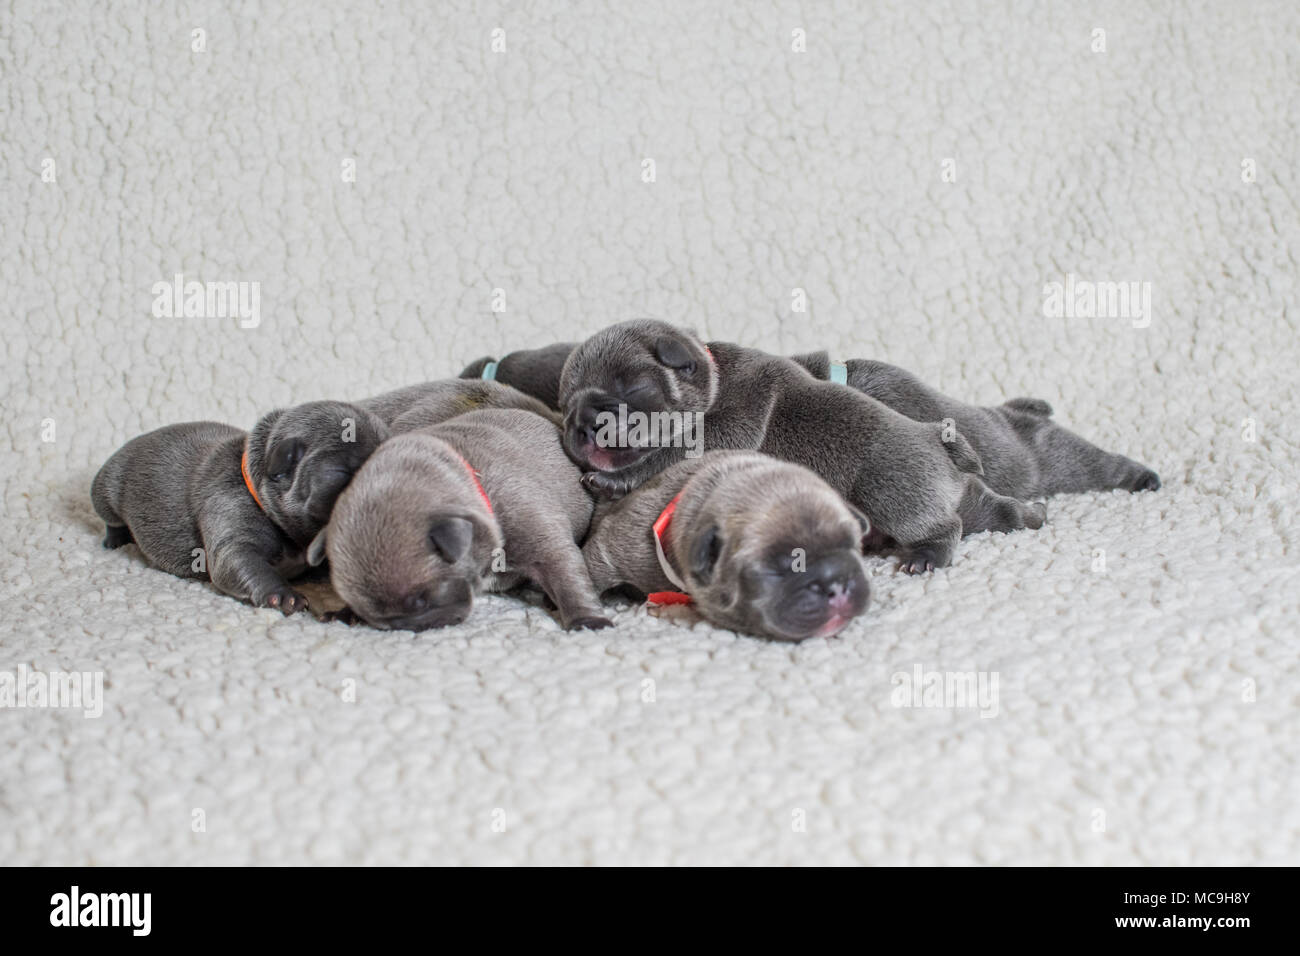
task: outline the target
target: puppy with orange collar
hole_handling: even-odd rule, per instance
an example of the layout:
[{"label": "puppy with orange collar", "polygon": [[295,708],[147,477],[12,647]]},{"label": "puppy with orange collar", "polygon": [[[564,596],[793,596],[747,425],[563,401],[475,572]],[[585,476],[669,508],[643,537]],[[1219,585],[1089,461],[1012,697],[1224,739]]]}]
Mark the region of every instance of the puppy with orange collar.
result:
[{"label": "puppy with orange collar", "polygon": [[260,607],[276,608],[287,614],[306,607],[306,600],[286,582],[307,568],[303,548],[277,527],[262,508],[244,465],[247,433],[227,425],[213,422],[194,422],[164,427],[134,438],[113,454],[95,476],[91,491],[93,507],[108,526],[103,546],[114,549],[133,542],[154,566],[177,576],[210,580],[219,590]]},{"label": "puppy with orange collar", "polygon": [[583,553],[595,587],[601,592],[629,588],[659,604],[681,599],[653,592],[680,592],[694,604],[701,617],[718,626],[786,642],[832,636],[865,610],[870,596],[862,560],[863,537],[871,530],[867,519],[813,472],[804,467],[753,452],[717,451],[672,465],[618,501],[599,504]]}]

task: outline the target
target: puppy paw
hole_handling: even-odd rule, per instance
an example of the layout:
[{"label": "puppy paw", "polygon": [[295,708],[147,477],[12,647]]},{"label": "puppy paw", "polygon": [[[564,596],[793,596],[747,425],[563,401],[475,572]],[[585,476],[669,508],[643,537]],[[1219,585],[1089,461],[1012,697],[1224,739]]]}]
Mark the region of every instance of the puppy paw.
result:
[{"label": "puppy paw", "polygon": [[609,500],[615,500],[624,496],[629,490],[625,481],[610,473],[594,471],[585,473],[580,480],[581,486],[598,499]]},{"label": "puppy paw", "polygon": [[1142,469],[1130,478],[1124,485],[1130,492],[1151,491],[1156,491],[1160,489],[1161,483],[1159,476],[1152,469]]},{"label": "puppy paw", "polygon": [[276,609],[287,615],[306,609],[308,605],[307,599],[292,588],[286,586],[269,592],[256,602],[257,606]]},{"label": "puppy paw", "polygon": [[131,543],[133,539],[130,530],[125,526],[111,526],[106,526],[106,532],[103,542],[103,547],[107,549],[116,549]]},{"label": "puppy paw", "polygon": [[612,621],[605,617],[597,615],[586,615],[574,619],[567,623],[566,630],[577,630],[581,629],[598,630],[615,626]]},{"label": "puppy paw", "polygon": [[320,616],[319,620],[324,623],[337,622],[343,623],[350,626],[354,626],[360,623],[360,618],[349,608],[345,607],[338,610],[326,612]]},{"label": "puppy paw", "polygon": [[1035,530],[1041,528],[1046,521],[1047,517],[1046,509],[1044,504],[1037,502],[1024,504],[1024,524],[1026,528]]},{"label": "puppy paw", "polygon": [[936,566],[936,557],[933,551],[926,549],[919,549],[901,555],[899,568],[906,574],[919,574],[933,571]]}]

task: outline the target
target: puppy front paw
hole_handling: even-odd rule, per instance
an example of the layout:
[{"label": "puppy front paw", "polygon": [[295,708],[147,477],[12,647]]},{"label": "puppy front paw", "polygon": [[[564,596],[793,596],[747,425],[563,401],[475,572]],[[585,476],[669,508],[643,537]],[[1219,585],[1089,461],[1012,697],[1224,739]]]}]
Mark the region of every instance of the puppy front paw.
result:
[{"label": "puppy front paw", "polygon": [[300,593],[286,585],[268,592],[254,603],[259,607],[278,609],[285,615],[289,615],[307,608],[308,604],[307,599]]},{"label": "puppy front paw", "polygon": [[585,473],[580,480],[581,486],[598,499],[609,500],[615,500],[627,494],[630,489],[626,480],[619,478],[615,473],[594,471]]},{"label": "puppy front paw", "polygon": [[936,566],[936,556],[934,552],[928,549],[919,549],[902,554],[899,569],[908,574],[918,574],[932,572]]}]

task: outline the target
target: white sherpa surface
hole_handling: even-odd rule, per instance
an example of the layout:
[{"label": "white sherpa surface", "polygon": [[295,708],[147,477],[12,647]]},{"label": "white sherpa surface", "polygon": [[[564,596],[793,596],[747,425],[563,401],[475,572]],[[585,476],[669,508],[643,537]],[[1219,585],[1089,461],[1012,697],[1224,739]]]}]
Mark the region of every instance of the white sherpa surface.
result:
[{"label": "white sherpa surface", "polygon": [[[104,671],[106,709],[97,721],[66,710],[0,710],[0,859],[7,863],[1300,863],[1296,275],[1300,250],[1300,9],[1294,3],[1010,4],[638,4],[32,3],[0,3],[0,284],[3,288],[4,515],[0,522],[0,669]],[[913,579],[874,559],[872,609],[840,638],[792,648],[623,610],[609,632],[564,634],[547,614],[506,598],[483,599],[465,627],[416,637],[280,617],[147,568],[134,548],[105,552],[87,495],[93,471],[126,438],[167,423],[210,417],[246,427],[273,406],[322,397],[351,398],[453,372],[475,357],[574,337],[643,313],[772,350],[816,349],[900,363],[954,396],[989,404],[1020,394],[1047,398],[1066,424],[1159,470],[1164,490],[1056,498],[1042,531],[967,539],[951,569]],[[180,272],[196,280],[261,282],[261,327],[243,331],[234,320],[153,318],[151,286]],[[1152,283],[1153,320],[1044,318],[1043,285],[1065,275]],[[891,675],[925,669],[998,673],[999,713],[893,707]],[[809,313],[791,314],[792,289],[807,290]],[[191,52],[193,28],[206,30],[206,52]]]}]

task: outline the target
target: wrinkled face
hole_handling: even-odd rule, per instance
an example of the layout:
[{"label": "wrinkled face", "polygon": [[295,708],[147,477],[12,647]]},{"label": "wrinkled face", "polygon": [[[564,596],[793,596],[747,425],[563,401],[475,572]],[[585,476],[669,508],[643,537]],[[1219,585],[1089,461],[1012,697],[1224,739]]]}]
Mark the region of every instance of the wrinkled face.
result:
[{"label": "wrinkled face", "polygon": [[[715,370],[705,346],[691,333],[657,320],[637,320],[612,326],[589,339],[571,353],[561,376],[560,391],[565,452],[585,470],[611,471],[632,464],[653,447],[651,435],[662,437],[675,426],[667,419],[650,419],[651,412],[705,412],[712,403],[717,387]],[[637,415],[645,427],[637,429]]]},{"label": "wrinkled face", "polygon": [[691,594],[705,617],[722,626],[785,641],[832,636],[867,608],[870,592],[861,561],[861,541],[866,525],[845,507],[836,509],[832,518],[824,507],[788,501],[780,507],[728,517],[721,528],[715,523],[692,529],[688,547]]},{"label": "wrinkled face", "polygon": [[329,520],[333,504],[354,475],[388,435],[388,429],[378,417],[354,405],[336,402],[312,402],[265,416],[250,435],[248,459],[249,473],[267,514],[296,542],[305,547]]},{"label": "wrinkled face", "polygon": [[312,544],[307,556],[313,565],[329,556],[331,585],[353,612],[375,628],[418,631],[463,623],[472,609],[474,594],[481,590],[490,574],[494,551],[501,546],[501,531],[494,518],[475,502],[476,492],[447,483],[446,475],[420,458],[403,454],[417,438],[398,436],[373,457],[339,498],[328,526]]}]

